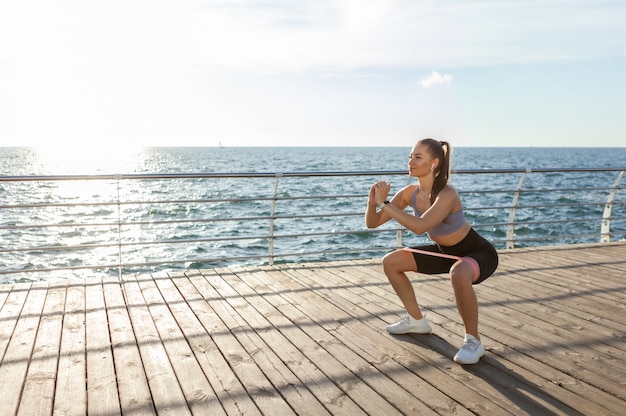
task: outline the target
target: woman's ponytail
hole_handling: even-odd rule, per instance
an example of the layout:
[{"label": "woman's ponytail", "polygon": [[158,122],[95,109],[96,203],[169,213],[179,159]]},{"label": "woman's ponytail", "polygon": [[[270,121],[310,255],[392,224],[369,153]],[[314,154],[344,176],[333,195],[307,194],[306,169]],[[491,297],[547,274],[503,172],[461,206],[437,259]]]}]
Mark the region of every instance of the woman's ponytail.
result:
[{"label": "woman's ponytail", "polygon": [[429,138],[425,139],[421,139],[419,143],[426,145],[429,150],[432,157],[439,159],[439,163],[434,171],[435,175],[435,180],[431,192],[430,203],[433,204],[438,195],[445,187],[447,185],[450,174],[450,170],[451,148],[449,143],[445,141],[439,141]]}]

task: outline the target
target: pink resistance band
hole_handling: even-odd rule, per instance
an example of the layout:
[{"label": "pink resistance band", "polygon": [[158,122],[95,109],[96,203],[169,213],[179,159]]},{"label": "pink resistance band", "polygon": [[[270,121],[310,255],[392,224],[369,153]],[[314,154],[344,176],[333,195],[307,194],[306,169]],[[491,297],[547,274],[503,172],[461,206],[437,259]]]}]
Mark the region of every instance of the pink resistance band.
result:
[{"label": "pink resistance band", "polygon": [[480,273],[478,264],[473,258],[469,257],[461,257],[447,254],[443,253],[434,252],[406,247],[402,249],[406,251],[422,254],[445,258],[464,261],[468,263],[472,268],[474,272],[474,276],[472,281],[476,281],[479,277]]}]

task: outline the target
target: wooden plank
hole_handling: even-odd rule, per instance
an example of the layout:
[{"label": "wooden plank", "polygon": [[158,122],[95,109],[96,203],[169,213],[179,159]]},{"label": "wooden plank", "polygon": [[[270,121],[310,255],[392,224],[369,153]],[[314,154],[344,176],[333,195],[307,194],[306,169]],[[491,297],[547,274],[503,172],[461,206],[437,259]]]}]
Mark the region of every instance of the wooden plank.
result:
[{"label": "wooden plank", "polygon": [[[142,293],[138,282],[134,276],[124,276],[123,287],[131,321],[136,337],[143,365],[150,389],[153,402],[157,413],[165,415],[190,415],[191,413],[168,357],[166,350],[155,326],[153,317],[150,312]],[[145,275],[139,279],[146,279]]]},{"label": "wooden plank", "polygon": [[64,311],[59,362],[57,374],[53,415],[84,415],[87,411],[86,376],[85,325],[85,292],[84,279],[72,281],[68,285],[66,291],[65,311]]},{"label": "wooden plank", "polygon": [[[0,415],[10,415],[17,412],[24,383],[28,369],[45,300],[47,283],[35,283],[30,286],[24,303],[21,309],[0,366],[0,389],[3,393],[0,400]],[[9,299],[7,301],[10,311],[10,305],[18,306],[21,302],[17,299]],[[18,312],[15,308],[12,313]]]},{"label": "wooden plank", "polygon": [[87,391],[88,413],[105,415],[120,414],[120,408],[116,377],[107,316],[105,305],[103,287],[101,279],[90,279],[86,285],[86,354],[87,376]]},{"label": "wooden plank", "polygon": [[6,299],[0,311],[0,365],[3,360],[10,341],[13,335],[15,327],[18,321],[20,313],[26,300],[30,286],[30,282],[29,284],[11,285],[11,289],[5,289]]},{"label": "wooden plank", "polygon": [[[266,360],[270,361],[273,367],[279,369],[281,379],[272,380],[275,387],[277,382],[290,388],[282,388],[281,392],[292,407],[306,414],[314,414],[318,415],[331,414],[329,407],[328,396],[322,395],[323,404],[319,399],[319,395],[314,394],[313,390],[319,393],[317,378],[320,374],[318,370],[288,338],[284,337],[280,331],[268,320],[266,315],[258,310],[256,304],[259,297],[252,294],[242,280],[250,277],[246,272],[242,270],[245,277],[241,278],[238,272],[226,273],[221,273],[220,277],[228,284],[221,287],[220,293],[235,310],[239,311],[250,327],[254,329],[259,338],[256,342],[260,347],[272,349],[273,355],[266,352]],[[338,414],[340,409],[336,408],[334,414]],[[344,413],[347,409],[341,409]],[[324,380],[331,383],[330,380]]]},{"label": "wooden plank", "polygon": [[[154,280],[158,280],[162,284],[163,290],[174,287],[170,279],[166,274],[161,277],[153,275],[151,280],[146,275],[138,280],[152,317],[161,339],[165,340],[164,345],[182,391],[185,396],[185,400],[192,414],[201,415],[216,415],[225,414],[221,405],[217,399],[211,386],[196,359],[187,339],[175,319],[169,306],[164,299]],[[183,299],[173,300],[172,305],[177,304],[178,308],[187,306]]]},{"label": "wooden plank", "polygon": [[115,367],[116,379],[118,386],[120,406],[124,413],[130,413],[137,416],[148,416],[156,413],[146,375],[143,366],[136,337],[133,329],[125,300],[120,283],[117,278],[106,278],[103,283],[103,289],[107,311],[108,322]]},{"label": "wooden plank", "polygon": [[[233,276],[239,278],[229,279],[232,288],[237,291],[238,295],[246,299],[254,308],[247,318],[252,320],[252,324],[280,358],[298,378],[299,382],[309,390],[324,407],[329,412],[334,415],[349,414],[358,414],[363,411],[335,384],[335,380],[327,376],[319,367],[317,362],[328,358],[327,352],[322,353],[321,348],[311,339],[306,331],[293,324],[289,317],[283,314],[280,309],[284,303],[280,295],[280,287],[274,284],[271,290],[263,283],[259,283],[255,277],[256,273],[236,272]],[[259,287],[263,292],[259,293]]]},{"label": "wooden plank", "polygon": [[0,311],[2,311],[4,304],[10,293],[13,286],[13,284],[0,284]]},{"label": "wooden plank", "polygon": [[207,299],[212,299],[211,306],[226,327],[224,331],[213,334],[213,338],[218,347],[227,358],[230,364],[261,413],[274,414],[293,414],[294,412],[275,388],[268,377],[273,377],[273,374],[265,374],[259,366],[255,354],[262,352],[262,348],[258,348],[254,343],[252,331],[245,323],[237,311],[236,312],[212,285],[222,285],[218,276],[214,275],[208,275],[201,278],[193,277],[192,282],[200,294]]},{"label": "wooden plank", "polygon": [[60,347],[66,291],[66,281],[57,281],[49,284],[41,319],[36,337],[36,341],[22,393],[18,415],[48,415],[52,413]]},{"label": "wooden plank", "polygon": [[[261,415],[260,411],[253,401],[228,359],[227,352],[223,353],[215,340],[223,336],[227,337],[230,333],[221,320],[210,305],[214,299],[203,297],[196,289],[190,280],[191,278],[204,279],[199,272],[187,272],[188,277],[182,277],[174,278],[172,282],[188,305],[181,313],[180,309],[174,311],[183,331],[189,339],[197,359],[210,382],[226,413],[230,415],[242,414],[249,415]],[[166,290],[167,295],[171,297],[171,292]]]}]

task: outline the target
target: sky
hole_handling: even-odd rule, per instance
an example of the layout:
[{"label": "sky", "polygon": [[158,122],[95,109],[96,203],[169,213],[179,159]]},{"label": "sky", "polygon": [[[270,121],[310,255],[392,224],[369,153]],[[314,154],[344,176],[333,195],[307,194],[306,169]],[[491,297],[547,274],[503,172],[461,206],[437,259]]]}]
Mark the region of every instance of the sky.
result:
[{"label": "sky", "polygon": [[626,3],[622,0],[481,0],[424,1],[420,0],[108,0],[34,0],[0,2],[0,146],[71,146],[120,148],[131,146],[410,146],[421,137],[434,137],[457,146],[541,146],[626,147]]}]

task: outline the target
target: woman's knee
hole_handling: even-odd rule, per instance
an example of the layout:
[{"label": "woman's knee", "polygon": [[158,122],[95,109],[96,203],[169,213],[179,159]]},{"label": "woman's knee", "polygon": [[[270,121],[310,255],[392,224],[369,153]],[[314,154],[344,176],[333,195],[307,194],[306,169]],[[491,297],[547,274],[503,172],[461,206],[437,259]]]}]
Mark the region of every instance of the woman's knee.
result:
[{"label": "woman's knee", "polygon": [[452,286],[456,289],[471,287],[474,275],[474,270],[471,265],[464,262],[461,262],[456,264],[451,268],[450,273],[450,279]]},{"label": "woman's knee", "polygon": [[415,271],[416,269],[415,261],[411,253],[403,250],[398,250],[384,256],[382,262],[385,273],[390,273],[411,271]]}]

